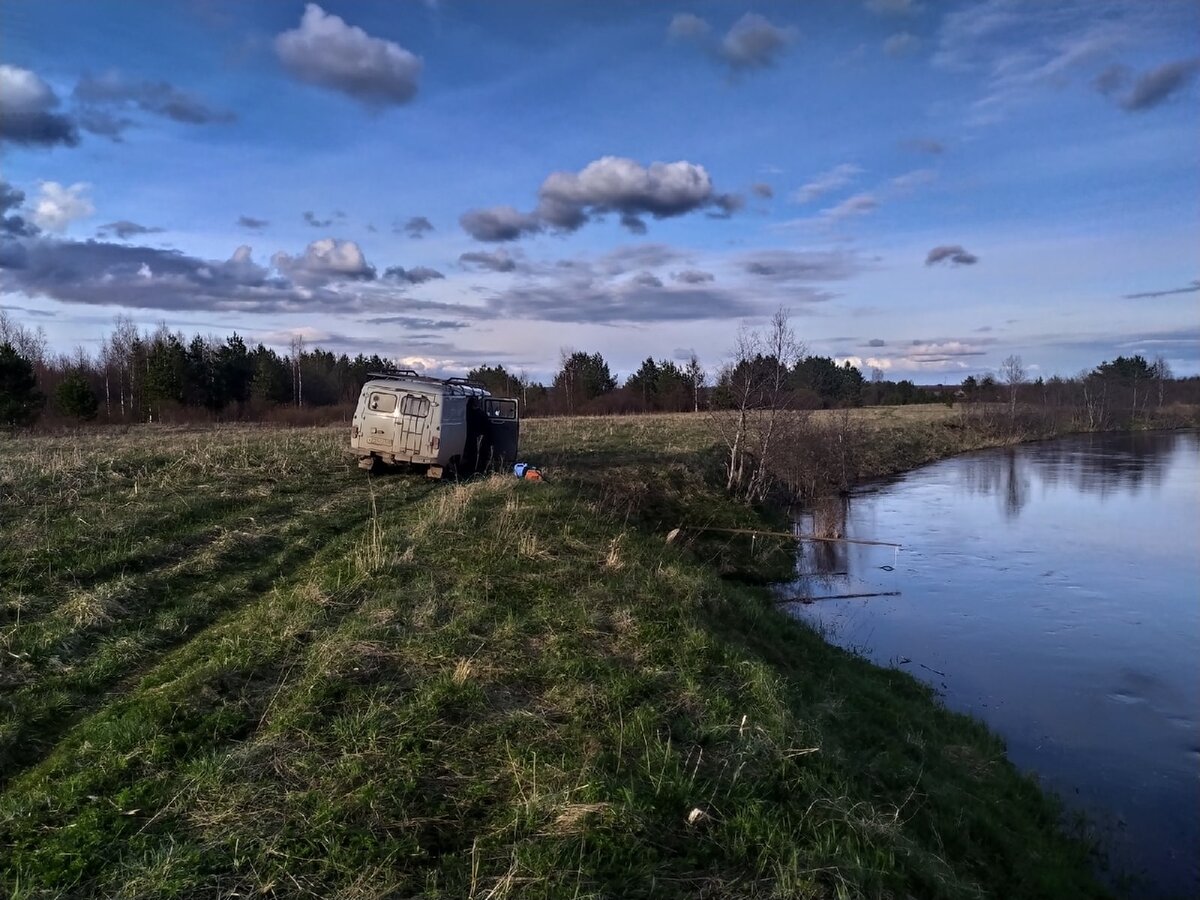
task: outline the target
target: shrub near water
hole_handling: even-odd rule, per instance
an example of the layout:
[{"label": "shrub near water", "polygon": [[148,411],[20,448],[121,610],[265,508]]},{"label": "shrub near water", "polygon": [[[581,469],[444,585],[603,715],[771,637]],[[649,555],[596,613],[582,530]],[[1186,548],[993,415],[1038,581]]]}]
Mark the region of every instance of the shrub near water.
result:
[{"label": "shrub near water", "polygon": [[[1004,760],[1001,745],[974,722],[944,711],[918,682],[840,652],[774,610],[766,594],[716,575],[715,558],[733,575],[746,548],[665,544],[663,523],[683,517],[736,525],[762,523],[750,509],[728,504],[704,477],[705,450],[681,428],[646,420],[636,443],[610,422],[538,424],[527,446],[552,479],[539,485],[498,477],[455,486],[397,475],[369,479],[337,457],[341,432],[217,432],[186,449],[131,434],[120,447],[74,454],[31,441],[0,444],[0,490],[33,506],[5,506],[3,528],[20,528],[26,539],[0,553],[0,578],[18,592],[5,598],[3,641],[20,662],[16,692],[6,687],[4,729],[19,728],[0,797],[0,884],[17,896],[314,895],[382,896],[1092,896],[1083,849],[1056,834],[1056,810]],[[102,529],[92,547],[78,547],[79,517]],[[61,556],[44,588],[45,553]],[[50,496],[71,493],[70,512]]]}]

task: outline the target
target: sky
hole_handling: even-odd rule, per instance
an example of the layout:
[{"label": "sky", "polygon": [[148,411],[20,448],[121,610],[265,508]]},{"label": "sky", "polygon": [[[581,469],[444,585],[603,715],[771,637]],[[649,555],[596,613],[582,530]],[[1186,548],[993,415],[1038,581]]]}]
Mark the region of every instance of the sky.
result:
[{"label": "sky", "polygon": [[376,354],[428,371],[454,374],[487,363],[547,378],[565,350],[599,351],[622,377],[648,356],[681,360],[694,351],[711,370],[726,360],[739,327],[758,328],[783,307],[808,351],[922,383],[957,382],[1019,354],[1030,377],[1073,374],[1119,355],[1163,356],[1177,375],[1200,374],[1200,3],[1133,0],[875,0],[770,4],[422,0],[292,2],[4,0],[0,15],[0,310],[27,327],[43,327],[53,351],[96,350],[119,313],[144,326],[251,339],[285,349],[294,335],[337,352]]}]

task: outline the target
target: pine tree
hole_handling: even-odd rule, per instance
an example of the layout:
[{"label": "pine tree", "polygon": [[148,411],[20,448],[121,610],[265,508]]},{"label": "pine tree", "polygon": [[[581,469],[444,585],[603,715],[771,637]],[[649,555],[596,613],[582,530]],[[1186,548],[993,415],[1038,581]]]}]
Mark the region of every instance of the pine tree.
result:
[{"label": "pine tree", "polygon": [[80,420],[89,421],[95,418],[98,408],[98,399],[82,369],[71,369],[55,390],[55,403],[59,411],[63,414]]},{"label": "pine tree", "polygon": [[44,397],[37,389],[32,363],[18,353],[10,343],[2,343],[0,347],[0,428],[12,428],[30,425],[37,419],[44,403]]}]

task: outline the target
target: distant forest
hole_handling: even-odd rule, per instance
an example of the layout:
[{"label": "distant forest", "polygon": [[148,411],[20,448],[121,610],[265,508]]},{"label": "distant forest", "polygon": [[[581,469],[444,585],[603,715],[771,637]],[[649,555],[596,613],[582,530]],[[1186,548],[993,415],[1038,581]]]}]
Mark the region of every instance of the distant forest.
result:
[{"label": "distant forest", "polygon": [[[129,318],[119,316],[94,357],[81,349],[70,355],[51,356],[43,331],[28,329],[0,310],[0,427],[94,421],[116,423],[252,420],[319,422],[346,418],[370,372],[388,371],[394,363],[377,355],[338,355],[295,339],[286,354],[260,344],[251,347],[237,333],[225,338],[186,336],[163,327],[142,333]],[[599,352],[563,351],[558,370],[548,385],[497,365],[481,365],[466,374],[494,394],[519,398],[524,416],[696,411],[736,405],[730,388],[751,375],[774,369],[787,381],[787,407],[809,409],[938,402],[1024,402],[1073,404],[1103,391],[1107,402],[1128,408],[1196,399],[1200,379],[1174,379],[1164,359],[1149,361],[1139,355],[1107,361],[1073,378],[1027,379],[1018,356],[1007,359],[1000,375],[967,376],[959,385],[919,386],[908,380],[891,381],[876,369],[866,376],[852,365],[821,356],[801,355],[787,367],[760,353],[710,371],[694,355],[684,363],[648,358],[622,381]]]}]

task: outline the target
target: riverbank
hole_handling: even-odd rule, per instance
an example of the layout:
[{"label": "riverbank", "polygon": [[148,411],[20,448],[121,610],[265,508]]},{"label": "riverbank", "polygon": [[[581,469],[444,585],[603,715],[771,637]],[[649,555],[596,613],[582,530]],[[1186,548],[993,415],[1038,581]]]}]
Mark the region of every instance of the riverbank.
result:
[{"label": "riverbank", "polygon": [[[641,417],[631,420],[547,420],[528,424],[526,450],[550,478],[538,484],[500,477],[452,486],[396,475],[370,479],[340,459],[341,431],[226,430],[165,441],[149,429],[80,449],[61,437],[0,443],[3,611],[3,717],[0,721],[0,883],[14,896],[157,896],[229,893],[462,896],[1104,896],[1090,875],[1088,848],[1058,831],[1059,809],[1005,759],[1002,743],[975,721],[946,711],[920,682],[842,652],[777,610],[760,581],[791,561],[784,545],[725,537],[666,544],[665,532],[678,524],[775,525],[772,515],[728,501],[712,476],[720,463],[701,417]],[[894,441],[908,460],[954,442],[924,419],[878,426],[879,448]]]}]

